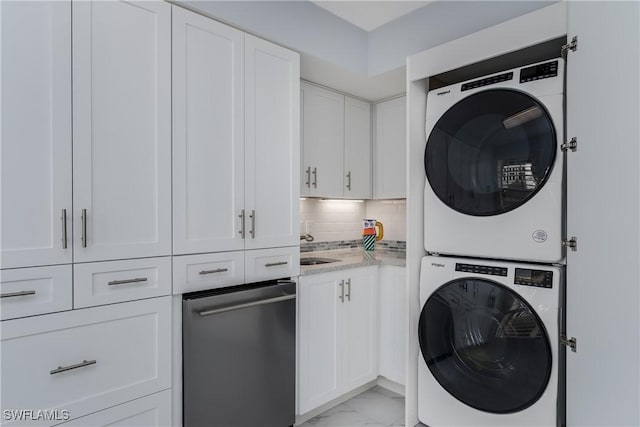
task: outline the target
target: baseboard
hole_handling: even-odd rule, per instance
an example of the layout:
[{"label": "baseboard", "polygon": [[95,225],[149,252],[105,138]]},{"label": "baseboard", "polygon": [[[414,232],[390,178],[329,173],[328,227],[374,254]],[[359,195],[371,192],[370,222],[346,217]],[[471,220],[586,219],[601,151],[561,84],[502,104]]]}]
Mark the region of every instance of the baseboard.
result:
[{"label": "baseboard", "polygon": [[382,376],[379,376],[377,380],[377,385],[388,390],[403,396],[405,396],[405,386],[401,384]]}]

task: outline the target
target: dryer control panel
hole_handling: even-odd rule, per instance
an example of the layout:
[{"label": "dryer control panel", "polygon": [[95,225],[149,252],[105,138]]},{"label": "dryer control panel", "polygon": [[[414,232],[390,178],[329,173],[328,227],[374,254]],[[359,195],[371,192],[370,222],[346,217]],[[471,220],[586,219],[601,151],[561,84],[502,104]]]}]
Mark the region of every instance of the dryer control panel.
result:
[{"label": "dryer control panel", "polygon": [[516,268],[515,271],[514,284],[518,285],[533,286],[535,287],[552,288],[553,271],[536,270],[528,269]]},{"label": "dryer control panel", "polygon": [[555,77],[558,75],[558,60],[554,61],[548,62],[528,67],[522,68],[520,71],[520,83],[532,81],[546,78]]}]

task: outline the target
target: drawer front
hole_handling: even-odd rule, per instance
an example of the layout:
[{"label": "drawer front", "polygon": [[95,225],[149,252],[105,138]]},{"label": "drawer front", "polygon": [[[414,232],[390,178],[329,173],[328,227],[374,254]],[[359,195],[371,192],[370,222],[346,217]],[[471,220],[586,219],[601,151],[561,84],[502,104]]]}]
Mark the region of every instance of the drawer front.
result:
[{"label": "drawer front", "polygon": [[139,426],[150,427],[171,426],[171,390],[165,390],[165,391],[138,399],[61,424],[62,427],[85,427],[89,426],[98,427],[124,427]]},{"label": "drawer front", "polygon": [[167,295],[171,295],[171,257],[161,257],[157,258],[138,259],[119,261],[99,262],[74,265],[74,308],[81,308]]},{"label": "drawer front", "polygon": [[[2,338],[1,382],[2,410],[39,409],[67,411],[73,419],[144,396],[170,388],[171,384],[171,296],[7,321],[0,323]],[[41,419],[30,422],[19,421],[20,425],[46,425],[52,422]],[[3,418],[3,425],[19,424]]]},{"label": "drawer front", "polygon": [[56,266],[28,268],[0,271],[0,312],[1,319],[3,320],[67,310],[72,310],[72,265],[61,265]]},{"label": "drawer front", "polygon": [[232,252],[216,253],[199,255],[177,256],[173,257],[173,294],[179,294],[196,291],[221,288],[245,283],[244,278],[244,252],[240,251],[234,251]]},{"label": "drawer front", "polygon": [[268,249],[250,250],[245,252],[245,279],[247,283],[259,282],[259,281],[298,276],[300,272],[299,262],[300,258],[299,253],[299,246],[287,247]]}]

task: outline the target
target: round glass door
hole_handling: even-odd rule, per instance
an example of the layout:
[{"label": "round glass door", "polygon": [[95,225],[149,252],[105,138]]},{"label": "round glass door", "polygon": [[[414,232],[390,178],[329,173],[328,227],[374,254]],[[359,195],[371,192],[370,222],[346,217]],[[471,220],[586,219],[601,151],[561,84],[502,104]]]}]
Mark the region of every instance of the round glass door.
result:
[{"label": "round glass door", "polygon": [[431,295],[423,307],[419,322],[419,341],[422,354],[429,370],[441,386],[454,397],[467,405],[479,410],[492,413],[511,413],[521,411],[536,402],[544,391],[549,381],[552,363],[550,343],[547,333],[540,319],[527,303],[511,290],[495,282],[475,278],[456,279],[442,286]]},{"label": "round glass door", "polygon": [[545,108],[533,98],[519,91],[504,89],[494,89],[480,92],[463,99],[448,110],[438,121],[428,137],[424,162],[428,182],[439,199],[447,205],[460,213],[477,216],[497,215],[513,210],[527,201],[543,186],[551,171],[555,158],[557,140],[553,124]]}]

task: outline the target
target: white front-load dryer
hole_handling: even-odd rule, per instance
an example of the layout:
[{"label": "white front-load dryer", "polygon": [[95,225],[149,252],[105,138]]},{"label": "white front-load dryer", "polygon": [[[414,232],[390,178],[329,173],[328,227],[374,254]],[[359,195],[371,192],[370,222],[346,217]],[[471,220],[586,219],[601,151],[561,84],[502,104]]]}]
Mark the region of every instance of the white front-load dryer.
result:
[{"label": "white front-load dryer", "polygon": [[561,425],[564,420],[563,381],[559,381],[560,366],[564,358],[564,350],[559,345],[562,288],[564,281],[563,267],[436,256],[427,256],[422,259],[420,292],[421,310],[418,331],[421,354],[418,363],[418,404],[420,421],[430,427],[449,426],[533,426],[540,427]]},{"label": "white front-load dryer", "polygon": [[561,147],[563,140],[563,59],[557,59],[522,67],[430,91],[427,96],[425,165],[426,179],[424,195],[425,229],[424,234],[425,249],[432,253],[553,263],[563,260],[563,153]]}]

